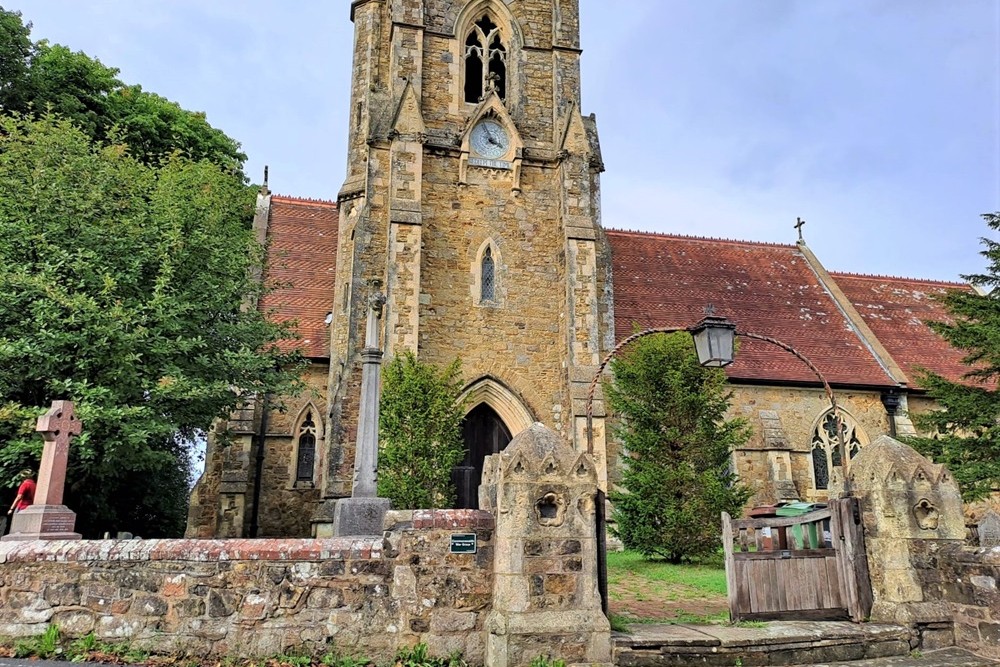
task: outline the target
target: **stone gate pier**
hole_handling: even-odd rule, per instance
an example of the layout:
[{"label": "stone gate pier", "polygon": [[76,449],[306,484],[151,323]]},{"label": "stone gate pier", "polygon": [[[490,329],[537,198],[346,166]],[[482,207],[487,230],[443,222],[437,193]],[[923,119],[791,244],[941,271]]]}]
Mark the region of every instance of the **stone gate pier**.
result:
[{"label": "stone gate pier", "polygon": [[494,514],[496,520],[493,601],[486,623],[486,663],[488,667],[526,666],[539,655],[562,659],[568,664],[611,665],[610,623],[602,611],[597,579],[597,546],[595,524],[597,473],[591,456],[574,451],[561,437],[538,422],[514,438],[503,453],[487,457],[480,492],[480,507]]},{"label": "stone gate pier", "polygon": [[874,599],[871,621],[907,625],[918,632],[923,650],[958,645],[992,658],[1000,658],[1000,547],[978,548],[965,546],[966,532],[959,486],[945,466],[934,464],[907,445],[884,435],[860,452],[850,466],[850,492],[860,499],[867,554]]}]

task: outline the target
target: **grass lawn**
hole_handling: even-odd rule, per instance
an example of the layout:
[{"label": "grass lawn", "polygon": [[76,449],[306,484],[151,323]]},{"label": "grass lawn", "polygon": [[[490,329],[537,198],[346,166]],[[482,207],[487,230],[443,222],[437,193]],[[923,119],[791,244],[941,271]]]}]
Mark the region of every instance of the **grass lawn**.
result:
[{"label": "grass lawn", "polygon": [[715,623],[728,621],[727,591],[724,567],[721,560],[700,565],[673,565],[665,562],[646,560],[641,554],[626,551],[607,553],[609,599],[611,616],[621,623]]}]

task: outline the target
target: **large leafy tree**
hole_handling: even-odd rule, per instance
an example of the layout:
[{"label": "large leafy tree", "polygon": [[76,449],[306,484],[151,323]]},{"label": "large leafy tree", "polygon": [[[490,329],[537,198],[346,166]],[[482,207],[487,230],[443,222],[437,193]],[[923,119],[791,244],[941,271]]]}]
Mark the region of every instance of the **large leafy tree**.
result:
[{"label": "large leafy tree", "polygon": [[177,104],[134,85],[127,85],[118,78],[119,70],[85,54],[42,40],[34,43],[30,39],[30,24],[24,24],[20,14],[0,8],[0,109],[8,113],[55,113],[72,121],[94,141],[126,144],[132,155],[149,164],[154,164],[165,155],[177,150],[194,160],[207,159],[241,174],[246,157],[237,142],[209,124],[203,113],[184,110]]},{"label": "large leafy tree", "polygon": [[424,509],[452,507],[455,501],[455,489],[451,478],[452,470],[464,457],[464,445],[461,433],[461,424],[464,416],[459,397],[462,389],[458,359],[443,369],[418,361],[412,352],[406,350],[384,368],[380,412],[379,495],[390,499],[396,509]]},{"label": "large leafy tree", "polygon": [[[961,276],[972,284],[984,288],[985,294],[964,290],[952,290],[940,299],[954,319],[950,322],[931,322],[927,323],[954,347],[966,353],[963,360],[970,368],[963,382],[952,382],[934,373],[926,372],[919,377],[920,383],[943,409],[915,416],[916,426],[932,436],[907,439],[918,450],[948,467],[959,482],[966,500],[981,498],[1000,485],[1000,395],[995,386],[1000,377],[1000,279],[1000,243],[983,237],[984,250],[980,253],[989,261],[986,273]],[[992,231],[1000,231],[1000,212],[982,215],[987,225]]]},{"label": "large leafy tree", "polygon": [[8,107],[12,102],[19,106],[18,94],[24,90],[27,73],[28,63],[32,53],[33,45],[30,38],[31,25],[23,23],[20,13],[5,11],[0,6],[0,110]]},{"label": "large leafy tree", "polygon": [[78,512],[78,528],[92,537],[106,530],[127,530],[147,536],[180,534],[184,524],[191,444],[216,418],[228,414],[238,404],[240,392],[283,392],[293,389],[296,357],[278,352],[273,343],[289,334],[251,306],[263,288],[252,276],[265,257],[249,230],[254,197],[238,175],[206,160],[196,161],[175,153],[153,167],[133,157],[124,146],[94,144],[86,132],[67,120],[48,115],[41,118],[0,117],[0,479],[10,480],[16,470],[37,460],[42,441],[33,431],[35,417],[55,399],[74,400],[85,430],[72,444],[65,502]]},{"label": "large leafy tree", "polygon": [[617,421],[614,431],[624,447],[621,490],[612,493],[614,528],[626,548],[675,563],[709,555],[720,549],[720,512],[740,513],[750,494],[747,488],[737,482],[731,468],[731,451],[750,437],[750,428],[743,419],[725,419],[730,397],[723,370],[703,368],[699,363],[691,337],[685,333],[651,335],[637,340],[610,363],[615,379],[604,388]]}]

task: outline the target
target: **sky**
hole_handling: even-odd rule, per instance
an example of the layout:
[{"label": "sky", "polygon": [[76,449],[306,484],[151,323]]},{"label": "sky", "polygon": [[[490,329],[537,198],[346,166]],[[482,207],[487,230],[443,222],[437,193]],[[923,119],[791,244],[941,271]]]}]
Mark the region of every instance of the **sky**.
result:
[{"label": "sky", "polygon": [[[981,237],[999,239],[978,216],[1000,209],[1000,0],[580,0],[583,55],[582,110],[596,114],[606,170],[602,177],[602,219],[604,227],[788,244],[796,240],[795,220],[805,219],[804,239],[828,270],[946,280],[985,270]],[[120,79],[207,114],[210,123],[240,141],[249,158],[246,170],[257,183],[269,164],[271,190],[286,195],[334,200],[345,175],[353,26],[347,0],[0,0],[3,9],[20,11],[34,26],[32,38],[64,44],[120,69]]]}]

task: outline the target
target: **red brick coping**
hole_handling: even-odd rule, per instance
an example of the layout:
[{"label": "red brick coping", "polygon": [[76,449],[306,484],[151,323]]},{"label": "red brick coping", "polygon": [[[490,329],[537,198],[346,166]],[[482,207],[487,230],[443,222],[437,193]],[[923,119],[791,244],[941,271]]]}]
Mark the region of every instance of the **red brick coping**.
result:
[{"label": "red brick coping", "polygon": [[[24,562],[143,561],[192,561],[197,562],[269,560],[280,561],[302,561],[340,559],[382,559],[384,538],[361,538],[343,537],[326,539],[288,539],[282,538],[246,539],[164,539],[43,541],[16,541],[0,542],[0,564]],[[490,513],[474,510],[418,510],[412,512],[412,528],[416,530],[437,529],[469,530],[494,528],[494,519]]]}]

